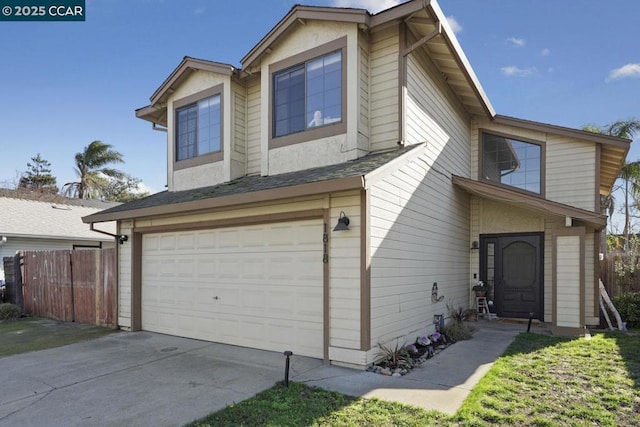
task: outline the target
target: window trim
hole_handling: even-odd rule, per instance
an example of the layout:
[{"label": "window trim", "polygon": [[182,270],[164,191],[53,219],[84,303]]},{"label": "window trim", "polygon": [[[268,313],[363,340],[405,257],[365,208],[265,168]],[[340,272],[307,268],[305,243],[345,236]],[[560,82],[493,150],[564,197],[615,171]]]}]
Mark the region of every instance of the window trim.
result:
[{"label": "window trim", "polygon": [[[545,198],[546,190],[546,144],[544,141],[536,140],[529,138],[484,128],[478,130],[479,139],[478,144],[478,180],[484,182],[512,190],[518,192],[543,198]],[[483,169],[484,134],[494,135],[500,137],[508,138],[526,143],[540,146],[541,151],[540,158],[540,193],[533,192],[525,189],[487,179],[484,178]]]},{"label": "window trim", "polygon": [[[172,151],[173,169],[174,171],[211,163],[222,161],[224,157],[224,143],[223,139],[224,131],[224,106],[223,83],[174,101],[173,102],[173,138]],[[178,129],[177,122],[177,113],[178,109],[197,103],[199,101],[216,95],[220,95],[220,150],[177,161],[177,148],[178,140],[177,133]]]},{"label": "window trim", "polygon": [[[269,65],[269,73],[268,77],[269,81],[268,130],[268,148],[272,149],[317,139],[343,134],[347,132],[347,71],[348,65],[347,48],[347,35],[343,37]],[[342,72],[342,85],[341,114],[342,120],[334,124],[328,124],[320,127],[308,129],[294,133],[277,137],[273,136],[273,126],[274,74],[279,72],[338,50],[341,50]]]}]

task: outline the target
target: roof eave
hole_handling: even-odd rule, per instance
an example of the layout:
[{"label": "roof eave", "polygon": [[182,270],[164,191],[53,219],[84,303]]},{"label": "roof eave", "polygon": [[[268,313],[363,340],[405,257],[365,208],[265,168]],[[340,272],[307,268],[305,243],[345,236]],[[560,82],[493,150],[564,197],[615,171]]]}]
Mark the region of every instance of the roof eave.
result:
[{"label": "roof eave", "polygon": [[606,227],[607,217],[598,213],[556,202],[536,196],[523,193],[487,183],[471,179],[453,175],[452,180],[453,184],[458,186],[471,194],[509,204],[513,204],[523,208],[544,214],[559,217],[567,216],[578,219],[596,230],[600,230]]},{"label": "roof eave", "polygon": [[195,200],[152,207],[122,211],[91,214],[82,218],[83,223],[90,223],[134,219],[151,216],[185,214],[210,209],[264,202],[304,196],[322,194],[331,192],[364,189],[364,180],[362,176],[349,177],[303,184],[287,187],[276,188],[239,194],[234,194],[200,200]]},{"label": "roof eave", "polygon": [[243,70],[248,70],[255,62],[259,60],[268,49],[294,25],[300,20],[310,19],[317,20],[329,20],[337,22],[347,22],[367,25],[369,20],[369,14],[365,9],[321,7],[295,5],[252,49],[241,59],[241,65]]},{"label": "roof eave", "polygon": [[233,65],[211,61],[185,56],[181,62],[155,92],[150,99],[152,106],[165,101],[167,96],[174,90],[176,86],[189,76],[192,73],[198,70],[206,71],[231,76],[237,70]]}]

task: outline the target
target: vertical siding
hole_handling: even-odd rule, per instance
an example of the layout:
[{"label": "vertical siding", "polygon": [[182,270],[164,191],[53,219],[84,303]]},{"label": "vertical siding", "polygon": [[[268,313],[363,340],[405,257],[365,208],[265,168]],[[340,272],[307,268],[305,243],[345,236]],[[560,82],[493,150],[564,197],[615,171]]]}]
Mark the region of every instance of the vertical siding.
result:
[{"label": "vertical siding", "polygon": [[372,34],[370,40],[370,108],[369,112],[370,142],[372,151],[395,147],[399,140],[398,127],[398,103],[399,83],[398,64],[399,46],[398,25],[388,27]]},{"label": "vertical siding", "polygon": [[254,175],[260,173],[260,158],[261,154],[260,139],[261,114],[260,97],[260,78],[253,78],[247,81],[247,113],[246,117],[247,125],[247,174]]},{"label": "vertical siding", "polygon": [[[329,231],[330,235],[330,279],[329,301],[330,311],[329,321],[330,329],[330,346],[354,349],[360,349],[360,235],[361,231],[360,204],[360,194],[352,192],[341,195],[332,195],[331,200]],[[349,231],[345,231],[332,233],[331,230],[336,224],[341,211],[346,212],[350,220]]]},{"label": "vertical siding", "polygon": [[[132,255],[131,251],[132,245],[130,242],[127,244],[120,245],[118,249],[118,311],[117,322],[118,326],[125,328],[131,328],[131,297],[132,275]],[[119,233],[132,236],[132,223],[128,221],[120,223],[120,229]]]},{"label": "vertical siding", "polygon": [[[373,186],[371,193],[371,346],[394,339],[413,340],[418,333],[433,332],[432,320],[434,314],[446,314],[446,301],[466,306],[468,299],[468,276],[469,256],[468,243],[470,218],[469,197],[454,190],[448,177],[434,170],[429,159],[426,155],[402,168]],[[432,282],[439,282],[439,296],[444,296],[445,300],[434,304],[431,300]]]},{"label": "vertical siding", "polygon": [[596,183],[596,146],[592,143],[582,142],[549,134],[547,138],[546,151],[546,198],[555,201],[591,211],[598,209],[595,205]]},{"label": "vertical siding", "polygon": [[556,289],[557,295],[556,308],[556,325],[562,327],[581,327],[580,310],[580,236],[557,236],[556,269]]}]

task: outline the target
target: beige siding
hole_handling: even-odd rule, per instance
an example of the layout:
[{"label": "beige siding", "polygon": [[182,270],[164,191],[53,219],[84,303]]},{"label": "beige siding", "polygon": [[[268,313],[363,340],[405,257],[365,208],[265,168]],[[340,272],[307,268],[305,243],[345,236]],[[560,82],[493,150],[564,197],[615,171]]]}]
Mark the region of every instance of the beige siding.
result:
[{"label": "beige siding", "polygon": [[553,259],[554,229],[564,226],[561,222],[546,221],[545,227],[544,250],[544,279],[545,283],[544,288],[544,322],[551,322],[553,318],[553,286],[554,280],[553,273],[554,257]]},{"label": "beige siding", "polygon": [[[446,302],[465,305],[468,299],[468,278],[469,252],[468,248],[469,224],[469,197],[465,194],[454,190],[448,178],[435,170],[427,153],[371,187],[371,218],[370,222],[371,244],[371,346],[397,339],[412,341],[417,334],[433,332],[433,314],[446,314]],[[434,282],[439,283],[439,296],[445,296],[445,300],[434,304],[431,299],[431,289]],[[452,165],[438,164],[440,170],[450,169]]]},{"label": "beige siding", "polygon": [[599,207],[595,207],[596,195],[596,176],[598,172],[596,168],[596,146],[592,143],[581,142],[548,134],[546,148],[546,198],[555,201],[591,211],[595,211]]},{"label": "beige siding", "polygon": [[261,87],[259,78],[253,78],[247,81],[247,114],[246,118],[247,122],[247,175],[255,175],[260,173],[260,157],[261,153],[260,148],[260,119],[261,115],[260,92]]},{"label": "beige siding", "polygon": [[368,39],[361,33],[359,36],[359,63],[359,110],[358,133],[358,147],[360,150],[369,151],[369,129],[370,87],[369,44]]},{"label": "beige siding", "polygon": [[556,287],[557,297],[555,311],[556,309],[556,326],[576,328],[581,326],[580,311],[580,236],[558,236],[556,242],[557,242],[556,263]]},{"label": "beige siding", "polygon": [[235,82],[232,86],[232,95],[233,99],[232,110],[232,114],[229,122],[232,127],[231,168],[231,180],[246,175],[247,143],[247,123],[246,119],[247,113],[247,102],[246,89]]},{"label": "beige siding", "polygon": [[[329,224],[330,241],[329,254],[330,275],[329,279],[330,287],[329,295],[330,315],[330,346],[336,348],[360,349],[360,237],[362,221],[360,217],[360,192],[354,192],[332,196],[330,200],[330,214],[331,218]],[[330,232],[337,222],[340,212],[345,212],[350,220],[349,231]]]},{"label": "beige siding", "polygon": [[370,107],[369,114],[370,142],[372,151],[395,147],[400,138],[398,125],[399,81],[398,65],[399,45],[398,29],[397,25],[393,25],[372,34],[370,40]]},{"label": "beige siding", "polygon": [[474,120],[472,128],[472,177],[479,178],[479,157],[481,130],[497,132],[528,141],[541,143],[545,152],[545,195],[546,199],[592,211],[599,209],[596,203],[596,181],[598,172],[596,168],[596,148],[595,144],[552,134],[543,132],[502,125],[498,125],[487,120]]},{"label": "beige siding", "polygon": [[[173,147],[175,143],[175,138],[173,106],[174,101],[221,84],[226,85],[223,94],[223,129],[224,135],[220,145],[224,147],[230,147],[230,141],[225,141],[226,135],[230,135],[229,127],[231,111],[230,88],[230,77],[203,71],[196,71],[183,82],[170,97],[167,104],[168,113],[167,117],[168,127],[168,147],[169,191],[178,191],[218,184],[225,181],[225,175],[230,175],[230,171],[225,172],[225,162],[230,169],[230,161],[214,163],[173,171]],[[225,155],[230,155],[226,150]]]},{"label": "beige siding", "polygon": [[588,232],[585,237],[585,296],[584,300],[585,308],[585,317],[584,322],[588,325],[599,325],[599,311],[594,311],[598,303],[596,297],[597,281],[595,275],[595,262],[597,254],[595,251],[595,235]]},{"label": "beige siding", "polygon": [[[118,246],[118,289],[117,293],[118,297],[118,326],[127,330],[132,327],[131,313],[132,305],[131,307],[132,267],[132,245],[129,241],[129,243]],[[119,233],[131,236],[132,230],[132,223],[128,221],[119,223]]]}]

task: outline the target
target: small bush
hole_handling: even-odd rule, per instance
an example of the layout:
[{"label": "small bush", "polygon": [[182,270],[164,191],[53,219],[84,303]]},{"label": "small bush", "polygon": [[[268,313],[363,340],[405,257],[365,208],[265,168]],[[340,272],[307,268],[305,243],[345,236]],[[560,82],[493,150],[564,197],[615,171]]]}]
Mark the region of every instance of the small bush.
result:
[{"label": "small bush", "polygon": [[388,347],[380,343],[378,344],[380,351],[377,356],[378,360],[376,364],[393,369],[398,368],[403,368],[410,369],[412,366],[412,361],[411,354],[407,348],[403,345],[402,346],[396,343],[395,347]]},{"label": "small bush", "polygon": [[454,321],[444,326],[442,333],[454,342],[457,341],[470,339],[473,334],[473,328],[466,323]]},{"label": "small bush", "polygon": [[626,292],[616,297],[612,298],[612,301],[620,314],[623,322],[626,322],[627,326],[636,328],[640,326],[640,292]]},{"label": "small bush", "polygon": [[22,311],[19,307],[13,304],[7,303],[2,303],[0,306],[0,320],[12,320],[20,318]]}]

